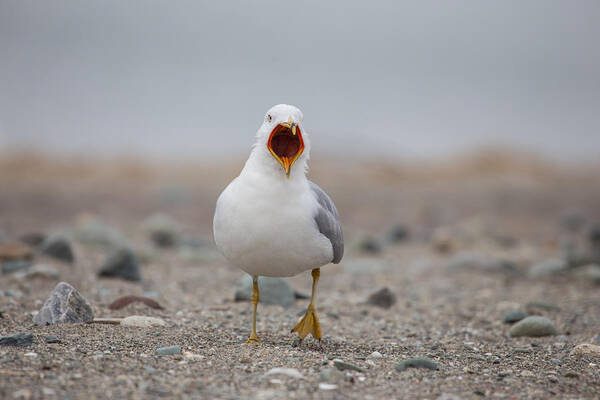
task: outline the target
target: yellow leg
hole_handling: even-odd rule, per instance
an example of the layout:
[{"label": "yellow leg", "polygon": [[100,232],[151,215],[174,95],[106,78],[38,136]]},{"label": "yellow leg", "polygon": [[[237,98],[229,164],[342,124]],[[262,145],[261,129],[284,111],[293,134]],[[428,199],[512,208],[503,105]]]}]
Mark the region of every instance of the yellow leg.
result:
[{"label": "yellow leg", "polygon": [[322,332],[314,304],[316,296],[316,290],[320,274],[320,268],[312,269],[313,282],[311,299],[307,309],[306,313],[299,323],[293,328],[292,332],[297,332],[302,340],[310,333],[311,333],[314,338],[320,340],[322,336]]},{"label": "yellow leg", "polygon": [[251,334],[249,338],[245,344],[254,343],[261,343],[256,333],[256,317],[257,307],[259,299],[258,277],[253,275],[253,284],[252,295],[251,299],[253,304],[252,319],[252,329]]}]

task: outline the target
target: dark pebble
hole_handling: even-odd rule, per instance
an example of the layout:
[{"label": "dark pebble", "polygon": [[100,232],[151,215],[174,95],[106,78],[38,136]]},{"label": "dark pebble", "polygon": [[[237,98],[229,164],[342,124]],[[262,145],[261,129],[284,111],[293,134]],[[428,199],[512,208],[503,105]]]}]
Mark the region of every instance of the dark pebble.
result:
[{"label": "dark pebble", "polygon": [[366,302],[367,304],[377,306],[382,308],[387,309],[393,306],[396,302],[396,295],[392,292],[386,287],[371,294],[368,298]]},{"label": "dark pebble", "polygon": [[20,333],[16,334],[4,336],[0,336],[0,345],[5,346],[15,346],[22,347],[31,346],[33,343],[33,335],[28,333]]},{"label": "dark pebble", "polygon": [[514,323],[519,321],[527,317],[529,315],[528,314],[522,311],[518,310],[519,311],[513,311],[508,313],[504,316],[503,321],[505,323]]},{"label": "dark pebble", "polygon": [[47,335],[45,338],[45,342],[48,343],[60,343],[60,339],[56,336],[52,335]]},{"label": "dark pebble", "polygon": [[398,243],[405,240],[409,237],[409,231],[407,227],[403,225],[400,224],[395,226],[387,233],[386,237],[388,242],[391,243]]},{"label": "dark pebble", "polygon": [[48,237],[43,242],[40,247],[40,251],[44,254],[59,260],[69,263],[73,263],[75,259],[70,243],[65,239],[61,237]]},{"label": "dark pebble", "polygon": [[23,235],[19,239],[20,241],[33,247],[37,247],[41,245],[44,241],[46,239],[46,235],[42,233],[34,232]]},{"label": "dark pebble", "polygon": [[377,254],[382,252],[382,247],[380,243],[374,238],[370,237],[366,237],[361,240],[358,246],[359,250],[365,253],[373,254]]},{"label": "dark pebble", "polygon": [[140,281],[141,277],[138,264],[137,259],[133,251],[127,248],[122,248],[117,250],[109,256],[98,272],[98,276],[103,277],[119,277],[131,281]]},{"label": "dark pebble", "polygon": [[403,361],[395,365],[395,369],[398,371],[403,371],[409,368],[421,368],[433,370],[439,370],[438,365],[433,361],[428,359],[422,358],[412,358]]}]

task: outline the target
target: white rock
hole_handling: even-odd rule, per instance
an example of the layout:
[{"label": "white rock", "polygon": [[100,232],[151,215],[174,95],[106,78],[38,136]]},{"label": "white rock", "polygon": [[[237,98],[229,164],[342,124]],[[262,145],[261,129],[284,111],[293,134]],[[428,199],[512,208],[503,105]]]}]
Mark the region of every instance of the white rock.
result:
[{"label": "white rock", "polygon": [[24,354],[24,357],[29,357],[33,358],[37,357],[37,353],[33,352],[29,352]]},{"label": "white rock", "polygon": [[338,388],[338,385],[321,382],[318,386],[320,390],[334,390]]},{"label": "white rock", "polygon": [[133,316],[129,316],[121,320],[120,325],[124,326],[145,328],[157,326],[166,326],[166,322],[159,318],[144,316],[139,316],[135,315]]},{"label": "white rock", "polygon": [[276,375],[283,375],[294,378],[299,379],[305,379],[303,375],[296,369],[292,368],[272,368],[272,369],[268,371],[265,375],[265,376]]},{"label": "white rock", "polygon": [[383,358],[382,354],[380,352],[376,351],[374,351],[369,357],[373,359],[379,359]]},{"label": "white rock", "polygon": [[592,344],[587,343],[583,343],[578,345],[570,352],[570,356],[575,357],[600,357],[600,346]]}]

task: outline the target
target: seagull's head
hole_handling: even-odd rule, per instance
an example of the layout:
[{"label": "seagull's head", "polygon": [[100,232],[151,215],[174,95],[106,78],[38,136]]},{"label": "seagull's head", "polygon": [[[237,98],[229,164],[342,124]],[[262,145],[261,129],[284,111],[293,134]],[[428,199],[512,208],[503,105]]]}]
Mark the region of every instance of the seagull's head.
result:
[{"label": "seagull's head", "polygon": [[289,178],[292,167],[299,159],[307,160],[308,156],[309,142],[303,127],[303,114],[297,107],[285,104],[280,104],[269,109],[265,115],[263,123],[257,133],[257,146],[262,146],[274,160],[283,168],[282,171]]}]

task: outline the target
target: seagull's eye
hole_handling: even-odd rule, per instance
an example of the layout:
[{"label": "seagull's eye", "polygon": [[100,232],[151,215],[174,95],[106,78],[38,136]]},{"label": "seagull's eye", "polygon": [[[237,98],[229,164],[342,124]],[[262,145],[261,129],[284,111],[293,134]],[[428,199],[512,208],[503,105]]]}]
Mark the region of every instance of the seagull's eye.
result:
[{"label": "seagull's eye", "polygon": [[267,114],[267,118],[268,122],[272,122],[272,116],[269,114]]}]

